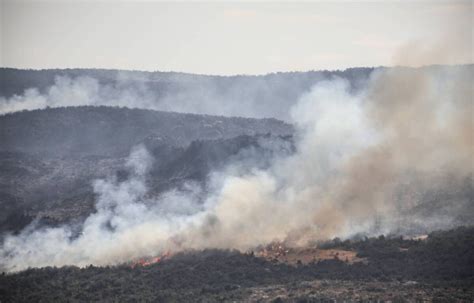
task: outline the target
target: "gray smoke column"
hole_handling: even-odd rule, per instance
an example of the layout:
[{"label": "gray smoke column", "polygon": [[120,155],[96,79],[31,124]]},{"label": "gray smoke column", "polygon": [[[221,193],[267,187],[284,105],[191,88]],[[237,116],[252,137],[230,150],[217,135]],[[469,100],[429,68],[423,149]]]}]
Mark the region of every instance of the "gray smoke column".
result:
[{"label": "gray smoke column", "polygon": [[[472,208],[473,140],[472,66],[411,69],[383,69],[374,74],[367,89],[356,94],[351,93],[347,81],[340,79],[320,82],[301,98],[292,109],[291,116],[297,131],[297,152],[291,156],[274,158],[270,168],[243,173],[236,167],[239,163],[231,163],[227,169],[211,174],[204,202],[197,202],[204,189],[190,183],[185,191],[170,191],[155,199],[148,197],[146,184],[147,170],[153,160],[143,146],[132,150],[128,164],[132,177],[122,183],[112,178],[93,182],[97,196],[97,211],[88,218],[79,237],[73,239],[69,226],[36,230],[32,226],[17,236],[7,237],[0,252],[2,266],[9,271],[21,270],[31,266],[62,265],[114,264],[146,255],[155,255],[168,250],[174,251],[208,248],[235,248],[243,250],[275,240],[284,240],[293,245],[303,245],[310,241],[338,236],[347,237],[359,233],[387,233],[407,227],[407,221],[427,230],[452,226],[456,222],[453,213],[439,212],[426,195],[443,192],[449,196],[451,187],[468,182],[467,201],[451,198],[449,207],[461,209],[473,218]],[[420,217],[413,210],[421,206],[433,209],[430,217]]]}]

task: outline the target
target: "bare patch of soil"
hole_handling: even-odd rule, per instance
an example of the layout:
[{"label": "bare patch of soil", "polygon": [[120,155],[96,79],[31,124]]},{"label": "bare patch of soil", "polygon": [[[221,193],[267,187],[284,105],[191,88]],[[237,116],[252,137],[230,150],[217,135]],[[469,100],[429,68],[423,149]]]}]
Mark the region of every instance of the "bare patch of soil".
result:
[{"label": "bare patch of soil", "polygon": [[357,257],[357,253],[355,250],[333,249],[323,249],[315,247],[289,247],[280,242],[274,242],[253,252],[257,256],[273,262],[279,262],[294,265],[302,264],[305,265],[325,260],[339,260],[351,264],[368,261],[364,258]]}]

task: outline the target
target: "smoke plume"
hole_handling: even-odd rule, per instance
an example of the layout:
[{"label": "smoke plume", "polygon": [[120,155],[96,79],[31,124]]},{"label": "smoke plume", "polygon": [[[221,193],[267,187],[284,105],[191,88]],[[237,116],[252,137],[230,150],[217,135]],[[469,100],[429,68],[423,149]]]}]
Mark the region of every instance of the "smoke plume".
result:
[{"label": "smoke plume", "polygon": [[[154,160],[141,145],[133,149],[127,163],[131,176],[126,182],[111,178],[94,181],[94,189],[97,195],[96,212],[85,221],[80,235],[74,236],[70,226],[39,229],[31,227],[17,236],[7,236],[0,251],[1,263],[7,271],[16,271],[32,266],[62,265],[115,264],[143,256],[190,249],[217,248],[233,248],[244,250],[276,240],[286,241],[292,245],[304,245],[308,242],[337,236],[345,238],[360,233],[389,233],[416,227],[425,231],[456,224],[456,217],[450,210],[459,208],[472,215],[472,183],[474,146],[473,139],[472,67],[461,66],[414,69],[397,68],[380,70],[374,73],[366,90],[353,93],[347,80],[335,79],[318,83],[292,107],[291,118],[297,130],[296,151],[293,155],[274,157],[270,168],[243,172],[233,168],[237,163],[232,163],[225,169],[211,173],[206,189],[191,183],[185,190],[174,190],[155,198],[147,196],[147,170]],[[452,188],[464,187],[460,184],[468,184],[463,200],[452,196]],[[436,196],[448,197],[449,207],[440,209]],[[415,210],[425,207],[435,210],[428,216],[420,216]]]}]

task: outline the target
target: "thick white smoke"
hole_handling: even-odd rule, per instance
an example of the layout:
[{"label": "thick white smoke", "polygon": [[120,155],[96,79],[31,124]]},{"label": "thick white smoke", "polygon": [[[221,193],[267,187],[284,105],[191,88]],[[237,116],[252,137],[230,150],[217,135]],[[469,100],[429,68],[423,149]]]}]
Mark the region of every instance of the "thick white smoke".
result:
[{"label": "thick white smoke", "polygon": [[[142,256],[189,249],[216,248],[246,249],[275,240],[285,240],[294,245],[304,244],[309,241],[339,236],[344,237],[360,232],[390,232],[405,225],[408,218],[406,212],[422,204],[424,193],[442,190],[448,179],[455,183],[471,178],[473,173],[472,69],[462,67],[412,70],[391,69],[375,74],[367,90],[356,95],[350,94],[348,82],[338,79],[319,83],[292,108],[291,115],[297,130],[296,141],[297,151],[294,155],[276,158],[269,169],[257,169],[244,175],[231,167],[211,175],[208,190],[191,184],[186,191],[171,191],[155,199],[147,196],[146,177],[152,159],[143,147],[137,147],[131,153],[128,163],[131,176],[127,181],[119,182],[113,178],[94,181],[94,189],[98,196],[97,211],[86,220],[81,234],[74,239],[68,227],[26,230],[18,236],[7,237],[0,251],[2,266],[9,271],[21,270],[30,266],[63,265],[114,264]],[[424,226],[429,229],[449,225],[452,217],[443,213],[423,219]],[[205,189],[207,197],[202,203],[197,202]]]}]

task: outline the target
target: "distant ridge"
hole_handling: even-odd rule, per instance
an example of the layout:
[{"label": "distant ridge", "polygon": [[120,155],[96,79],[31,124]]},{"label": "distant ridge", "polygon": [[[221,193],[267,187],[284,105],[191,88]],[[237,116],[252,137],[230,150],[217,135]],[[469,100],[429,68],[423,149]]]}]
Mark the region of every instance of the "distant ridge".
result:
[{"label": "distant ridge", "polygon": [[186,146],[196,140],[222,139],[235,137],[241,135],[251,135],[271,133],[275,135],[287,135],[292,133],[292,127],[284,122],[273,119],[258,119],[189,114],[139,109],[99,106],[80,106],[76,107],[50,108],[41,110],[26,111],[8,114],[0,117],[0,151],[31,153],[37,153],[48,156],[88,156],[92,155],[109,156],[119,156],[127,154],[132,146],[146,139],[162,140],[162,144],[174,146]]},{"label": "distant ridge", "polygon": [[[149,72],[95,69],[68,69],[24,70],[8,68],[0,68],[0,112],[3,103],[18,103],[18,99],[8,100],[15,96],[22,96],[27,89],[35,89],[35,93],[42,95],[48,99],[52,87],[58,88],[54,91],[68,95],[67,91],[81,89],[86,91],[85,95],[97,93],[101,93],[99,100],[83,100],[79,103],[75,100],[55,100],[50,103],[64,105],[120,105],[118,101],[114,104],[114,99],[121,98],[131,91],[134,96],[134,107],[203,114],[260,118],[271,117],[286,121],[290,120],[290,109],[304,93],[308,92],[318,82],[335,78],[347,79],[353,91],[364,87],[374,68],[354,68],[338,71],[283,72],[257,76],[244,75],[228,76],[215,76],[170,72]],[[68,79],[62,82],[58,79]],[[96,101],[100,104],[90,104]]]}]

